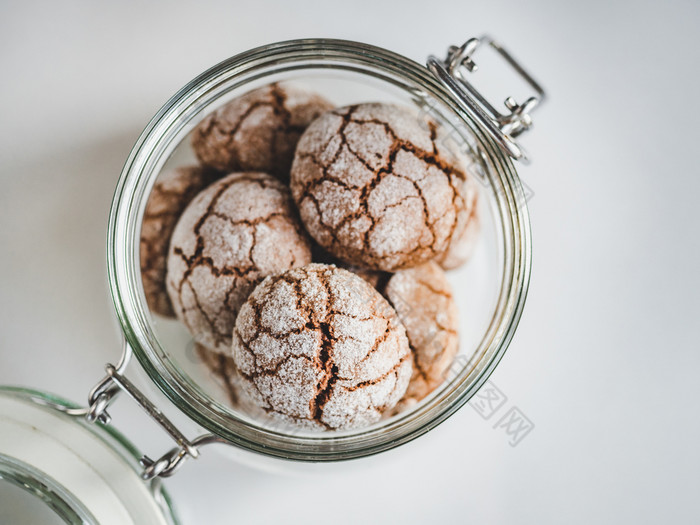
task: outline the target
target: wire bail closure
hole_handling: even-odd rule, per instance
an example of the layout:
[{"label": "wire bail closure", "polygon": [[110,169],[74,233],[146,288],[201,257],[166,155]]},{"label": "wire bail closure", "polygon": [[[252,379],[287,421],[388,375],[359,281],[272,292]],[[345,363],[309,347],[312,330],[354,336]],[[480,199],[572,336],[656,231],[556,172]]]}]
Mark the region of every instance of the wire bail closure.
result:
[{"label": "wire bail closure", "polygon": [[71,415],[84,416],[88,422],[93,423],[97,421],[105,425],[110,423],[111,419],[107,409],[116,396],[123,391],[143,409],[175,442],[177,446],[166,453],[156,461],[144,455],[139,462],[143,470],[141,474],[141,478],[148,481],[172,476],[188,457],[197,458],[199,454],[199,448],[203,445],[223,441],[214,435],[206,434],[190,440],[170,421],[156,405],[152,402],[129,380],[123,374],[133,352],[124,339],[121,358],[117,366],[110,364],[105,365],[106,375],[91,391],[89,395],[89,406],[84,409],[72,411]]},{"label": "wire bail closure", "polygon": [[[545,91],[538,82],[499,44],[487,35],[482,37],[469,39],[462,46],[450,46],[446,58],[441,60],[432,55],[428,57],[427,66],[436,78],[455,96],[466,111],[479,122],[504,152],[515,159],[528,162],[527,152],[513,139],[530,128],[532,124],[530,113],[546,99]],[[504,105],[510,112],[502,113],[486,100],[468,79],[469,75],[477,70],[477,65],[472,58],[474,54],[481,45],[489,45],[517,72],[534,91],[535,95],[530,97],[520,105],[512,96],[505,99]]]}]

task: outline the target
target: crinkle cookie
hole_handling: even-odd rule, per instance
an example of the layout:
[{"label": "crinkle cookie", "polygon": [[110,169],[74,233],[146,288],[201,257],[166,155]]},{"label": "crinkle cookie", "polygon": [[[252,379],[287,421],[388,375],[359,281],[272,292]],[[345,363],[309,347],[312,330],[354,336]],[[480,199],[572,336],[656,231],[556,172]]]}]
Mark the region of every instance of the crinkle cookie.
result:
[{"label": "crinkle cookie", "polygon": [[457,226],[446,251],[439,255],[435,260],[446,270],[454,269],[464,264],[471,258],[479,237],[481,226],[481,221],[479,213],[479,194],[477,184],[473,176],[468,176],[466,180],[464,190],[466,206],[465,213],[461,214]]},{"label": "crinkle cookie", "polygon": [[178,319],[185,324],[197,342],[219,352],[230,353],[231,335],[238,311],[256,285],[266,276],[309,263],[311,259],[310,243],[300,224],[287,188],[278,180],[264,173],[233,173],[214,183],[199,194],[186,208],[176,226],[171,239],[167,265],[167,290]]},{"label": "crinkle cookie", "polygon": [[319,95],[286,85],[271,84],[238,97],[206,117],[195,129],[192,136],[192,146],[201,164],[223,171],[260,171],[272,174],[284,181],[288,180],[295,147],[304,129],[319,115],[333,107],[331,103]]},{"label": "crinkle cookie", "polygon": [[310,125],[299,140],[291,173],[291,189],[302,219],[310,235],[331,254],[350,264],[378,270],[391,271],[418,265],[445,252],[463,214],[468,212],[464,194],[465,168],[463,160],[445,149],[436,141],[437,128],[434,123],[425,121],[411,111],[394,105],[379,103],[368,103],[341,108],[325,113]]},{"label": "crinkle cookie", "polygon": [[444,381],[458,351],[458,328],[459,324],[458,313],[451,288],[444,272],[439,265],[432,261],[413,268],[397,271],[388,281],[384,293],[396,311],[399,318],[405,327],[414,358],[414,371],[405,396],[419,401]]},{"label": "crinkle cookie", "polygon": [[192,199],[205,187],[221,176],[218,172],[196,166],[178,168],[160,174],[150,194],[143,217],[140,241],[140,262],[143,287],[148,306],[154,312],[166,317],[176,317],[166,290],[166,262],[171,234],[182,212]]},{"label": "crinkle cookie", "polygon": [[411,353],[404,328],[398,320],[395,311],[379,293],[360,277],[331,265],[311,264],[267,278],[255,289],[241,309],[236,321],[232,348],[234,361],[241,377],[241,390],[273,420],[281,424],[310,430],[345,429],[362,427],[378,421],[383,413],[396,405],[405,392],[413,370]]}]

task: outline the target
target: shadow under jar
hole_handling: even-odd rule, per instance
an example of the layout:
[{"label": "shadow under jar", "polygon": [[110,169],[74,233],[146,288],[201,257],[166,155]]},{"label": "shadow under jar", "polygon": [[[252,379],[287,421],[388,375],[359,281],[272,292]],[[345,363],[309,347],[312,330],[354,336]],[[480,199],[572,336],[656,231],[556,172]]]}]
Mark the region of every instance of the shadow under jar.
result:
[{"label": "shadow under jar", "polygon": [[[226,60],[197,77],[171,98],[152,120],[135,145],[125,165],[115,193],[110,216],[108,236],[109,285],[126,341],[124,359],[91,394],[94,416],[101,415],[95,404],[101,395],[124,387],[122,373],[132,352],[160,391],[178,408],[207,432],[192,442],[176,438],[180,448],[169,456],[151,476],[172,471],[183,457],[195,455],[197,447],[209,442],[222,442],[272,457],[305,461],[331,461],[363,457],[396,447],[432,429],[465,404],[487,379],[507,349],[521,315],[529,282],[531,245],[525,194],[511,159],[522,153],[511,139],[527,124],[526,105],[514,107],[510,122],[501,121],[506,137],[495,137],[486,121],[488,108],[476,111],[465,103],[463,94],[469,91],[452,73],[470,64],[471,47],[451,48],[447,60],[430,59],[428,68],[392,52],[359,43],[334,40],[295,40],[261,47]],[[441,146],[461,151],[469,160],[469,171],[479,184],[481,233],[469,264],[447,273],[459,308],[460,350],[443,383],[420,403],[368,427],[353,430],[317,432],[289,431],[231,407],[224,390],[210,378],[207,368],[196,358],[192,337],[178,321],[157,316],[148,310],[141,280],[139,246],[142,220],[149,194],[161,172],[196,162],[190,139],[191,131],[210,113],[240,95],[274,82],[289,83],[322,95],[337,106],[367,102],[387,102],[414,108],[419,116],[427,116],[438,123]],[[103,399],[103,411],[112,394]],[[511,63],[523,75],[527,75],[515,63]]]}]

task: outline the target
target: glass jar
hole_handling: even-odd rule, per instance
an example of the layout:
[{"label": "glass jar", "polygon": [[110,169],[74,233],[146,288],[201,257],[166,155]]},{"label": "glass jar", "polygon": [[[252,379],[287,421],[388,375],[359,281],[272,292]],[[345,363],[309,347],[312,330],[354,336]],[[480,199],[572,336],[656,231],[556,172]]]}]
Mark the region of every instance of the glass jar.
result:
[{"label": "glass jar", "polygon": [[0,523],[27,524],[123,525],[148,523],[155,525],[176,525],[178,521],[167,494],[157,479],[145,484],[140,476],[139,455],[133,445],[112,428],[101,425],[92,425],[74,415],[84,412],[78,406],[53,395],[21,388],[0,387]]},{"label": "glass jar", "polygon": [[[531,247],[529,221],[524,192],[512,160],[525,155],[512,138],[529,126],[528,112],[538,101],[534,97],[521,105],[506,101],[511,114],[501,115],[467,82],[467,70],[473,69],[472,55],[480,43],[490,44],[542,96],[540,88],[502,48],[489,39],[472,39],[463,46],[451,48],[445,61],[430,57],[428,68],[394,53],[360,43],[335,40],[296,40],[257,48],[224,61],[194,79],[173,96],[154,117],[136,143],[125,164],[112,203],[108,234],[108,264],[110,289],[127,346],[119,366],[108,366],[108,375],[91,394],[91,417],[100,419],[116,391],[127,389],[175,437],[179,448],[152,465],[148,476],[170,474],[184,457],[197,455],[197,448],[208,442],[221,442],[272,457],[306,461],[329,461],[363,457],[401,445],[438,425],[466,403],[483,384],[503,356],[514,333],[524,305],[530,273]],[[426,115],[440,123],[443,144],[467,153],[471,163],[470,170],[481,184],[482,240],[472,262],[451,279],[465,328],[460,353],[442,386],[413,408],[367,428],[311,434],[291,432],[260,422],[232,409],[205,380],[190,356],[192,348],[183,332],[149,313],[141,282],[139,256],[140,229],[149,192],[163,170],[194,158],[189,150],[187,136],[207,114],[245,92],[272,82],[294,82],[320,93],[339,105],[370,101],[393,102],[414,107],[420,115]],[[206,432],[193,441],[184,438],[134,386],[122,375],[132,352],[151,379],[170,401]]]}]

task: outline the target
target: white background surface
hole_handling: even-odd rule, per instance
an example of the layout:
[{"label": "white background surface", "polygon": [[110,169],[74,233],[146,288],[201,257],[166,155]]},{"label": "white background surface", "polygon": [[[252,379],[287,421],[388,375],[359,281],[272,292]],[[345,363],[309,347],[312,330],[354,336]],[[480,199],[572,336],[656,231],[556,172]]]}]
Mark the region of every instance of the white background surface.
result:
[{"label": "white background surface", "polygon": [[[105,235],[108,210],[119,170],[139,132],[164,101],[189,79],[220,60],[254,46],[294,37],[321,36],[353,39],[383,46],[422,62],[428,53],[442,54],[447,46],[488,31],[504,41],[544,83],[552,98],[534,117],[536,127],[524,140],[535,162],[520,172],[535,194],[530,203],[534,241],[534,262],[530,296],[520,328],[508,353],[492,377],[494,382],[537,426],[515,449],[506,436],[468,406],[424,438],[378,457],[350,465],[326,466],[313,475],[271,474],[234,463],[211,451],[167,482],[185,524],[374,522],[383,523],[697,523],[700,519],[700,426],[696,403],[700,362],[696,332],[700,315],[697,142],[700,42],[697,36],[698,2],[514,2],[255,2],[140,3],[2,2],[0,10],[0,384],[35,386],[83,402],[90,387],[102,376],[102,365],[118,356],[118,339],[105,282]],[[154,456],[168,444],[149,435],[159,432],[133,415],[117,418],[123,431]]]}]

